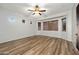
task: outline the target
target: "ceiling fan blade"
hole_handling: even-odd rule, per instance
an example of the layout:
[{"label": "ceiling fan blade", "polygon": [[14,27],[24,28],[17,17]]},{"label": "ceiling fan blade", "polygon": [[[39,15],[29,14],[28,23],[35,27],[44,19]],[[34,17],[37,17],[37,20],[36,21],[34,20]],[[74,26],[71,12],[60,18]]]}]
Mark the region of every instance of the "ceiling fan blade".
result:
[{"label": "ceiling fan blade", "polygon": [[35,11],[33,10],[27,9],[29,10],[27,11]]},{"label": "ceiling fan blade", "polygon": [[39,10],[39,12],[46,12],[46,10]]},{"label": "ceiling fan blade", "polygon": [[39,15],[42,15],[40,12]]},{"label": "ceiling fan blade", "polygon": [[35,13],[31,14],[34,15],[35,15]]}]

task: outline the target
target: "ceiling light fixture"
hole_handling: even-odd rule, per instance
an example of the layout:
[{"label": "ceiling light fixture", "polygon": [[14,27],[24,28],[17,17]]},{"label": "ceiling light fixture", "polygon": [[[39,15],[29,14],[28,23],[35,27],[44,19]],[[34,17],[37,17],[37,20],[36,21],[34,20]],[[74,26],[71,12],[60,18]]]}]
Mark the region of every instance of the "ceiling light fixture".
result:
[{"label": "ceiling light fixture", "polygon": [[28,11],[32,11],[33,12],[32,16],[33,15],[37,14],[42,15],[41,13],[44,12],[46,12],[45,8],[44,10],[39,7],[39,5],[35,5],[34,8],[35,9],[28,9]]}]

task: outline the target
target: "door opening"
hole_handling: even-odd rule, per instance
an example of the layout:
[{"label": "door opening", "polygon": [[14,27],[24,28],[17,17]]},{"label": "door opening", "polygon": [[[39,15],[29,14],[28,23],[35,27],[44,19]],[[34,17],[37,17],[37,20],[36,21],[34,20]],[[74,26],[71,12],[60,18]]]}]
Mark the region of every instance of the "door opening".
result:
[{"label": "door opening", "polygon": [[76,33],[77,37],[77,42],[76,46],[79,51],[79,3],[76,9],[77,19],[77,35]]}]

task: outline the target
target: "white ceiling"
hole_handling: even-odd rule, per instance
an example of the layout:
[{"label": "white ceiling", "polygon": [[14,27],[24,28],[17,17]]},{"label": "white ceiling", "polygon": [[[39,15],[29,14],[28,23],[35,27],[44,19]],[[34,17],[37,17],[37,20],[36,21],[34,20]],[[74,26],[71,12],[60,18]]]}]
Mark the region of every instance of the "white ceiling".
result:
[{"label": "white ceiling", "polygon": [[40,15],[36,16],[32,15],[32,12],[27,11],[27,9],[32,8],[34,8],[32,7],[36,4],[28,3],[1,3],[0,6],[1,7],[12,11],[21,13],[30,18],[42,19],[43,18],[51,16],[58,13],[64,12],[68,10],[72,9],[72,8],[74,5],[74,3],[49,3],[43,4],[39,3],[38,5],[40,5],[40,7],[46,9],[47,11],[41,14],[43,15],[41,17]]}]

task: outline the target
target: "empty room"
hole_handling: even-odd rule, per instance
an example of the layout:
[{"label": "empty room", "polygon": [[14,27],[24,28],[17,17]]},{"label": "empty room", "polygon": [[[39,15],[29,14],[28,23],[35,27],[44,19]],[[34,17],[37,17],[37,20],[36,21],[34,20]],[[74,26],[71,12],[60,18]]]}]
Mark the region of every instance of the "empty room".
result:
[{"label": "empty room", "polygon": [[79,7],[78,3],[0,3],[0,55],[79,55],[79,25],[78,27],[79,23],[78,23],[79,21]]}]

